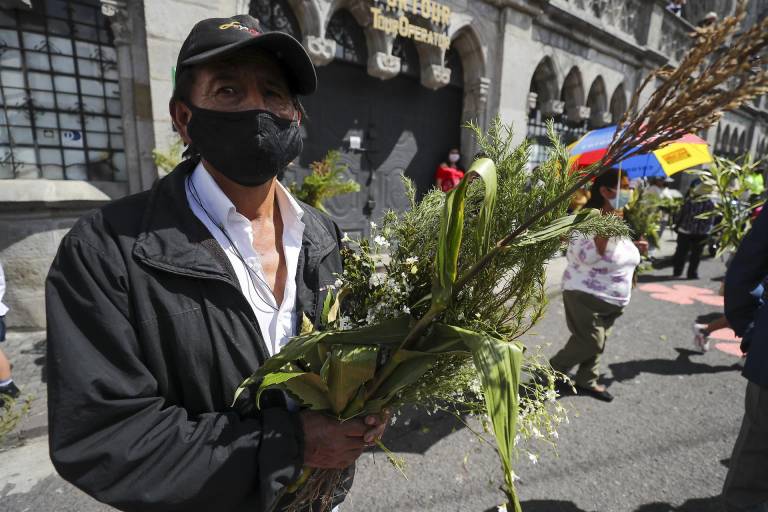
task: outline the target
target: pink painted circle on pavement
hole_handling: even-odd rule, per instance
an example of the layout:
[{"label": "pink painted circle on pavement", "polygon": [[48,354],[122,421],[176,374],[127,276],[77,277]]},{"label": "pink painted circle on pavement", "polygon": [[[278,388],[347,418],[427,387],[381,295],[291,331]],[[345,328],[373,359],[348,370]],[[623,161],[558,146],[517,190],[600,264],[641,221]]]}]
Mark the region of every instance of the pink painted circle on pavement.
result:
[{"label": "pink painted circle on pavement", "polygon": [[740,348],[740,343],[728,343],[722,342],[724,343],[715,343],[714,348],[723,352],[727,354],[741,358],[743,354]]}]

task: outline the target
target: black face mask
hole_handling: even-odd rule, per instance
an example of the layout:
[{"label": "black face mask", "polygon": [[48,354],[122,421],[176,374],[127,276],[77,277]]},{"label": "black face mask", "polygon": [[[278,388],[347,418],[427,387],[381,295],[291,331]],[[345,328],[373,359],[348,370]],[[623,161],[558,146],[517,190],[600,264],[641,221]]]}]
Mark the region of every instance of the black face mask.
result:
[{"label": "black face mask", "polygon": [[281,118],[268,111],[256,110],[226,112],[203,109],[187,104],[192,113],[187,129],[193,144],[199,151],[202,157],[213,165],[217,171],[238,184],[246,186],[260,186],[274,177],[299,155],[303,147],[298,122]]}]

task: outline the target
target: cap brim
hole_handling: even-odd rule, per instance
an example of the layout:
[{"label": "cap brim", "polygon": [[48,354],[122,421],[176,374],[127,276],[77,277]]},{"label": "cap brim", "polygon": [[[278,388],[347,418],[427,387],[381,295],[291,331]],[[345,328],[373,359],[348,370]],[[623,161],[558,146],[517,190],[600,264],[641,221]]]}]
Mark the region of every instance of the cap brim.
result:
[{"label": "cap brim", "polygon": [[294,38],[288,34],[280,32],[269,32],[258,36],[207,51],[194,56],[181,62],[180,67],[203,64],[231,54],[246,48],[266,50],[273,55],[288,75],[289,84],[294,93],[304,95],[312,94],[317,89],[317,78],[314,66],[308,54],[302,45]]}]

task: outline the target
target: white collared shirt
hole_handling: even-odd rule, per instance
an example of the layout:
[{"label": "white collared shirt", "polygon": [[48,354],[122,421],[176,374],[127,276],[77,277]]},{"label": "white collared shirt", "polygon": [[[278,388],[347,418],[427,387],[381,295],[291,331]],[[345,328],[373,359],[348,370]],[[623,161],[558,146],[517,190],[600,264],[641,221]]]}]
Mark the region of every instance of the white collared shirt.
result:
[{"label": "white collared shirt", "polygon": [[304,212],[298,203],[280,183],[276,182],[275,196],[283,224],[282,242],[287,272],[282,303],[278,305],[272,290],[267,283],[262,267],[260,256],[253,247],[253,230],[250,220],[235,210],[237,209],[200,162],[187,180],[186,192],[188,203],[193,212],[203,223],[220,245],[231,262],[243,294],[251,306],[259,324],[265,343],[271,355],[276,354],[295,333],[297,314],[295,309],[296,297],[296,273],[305,224],[301,221]]}]

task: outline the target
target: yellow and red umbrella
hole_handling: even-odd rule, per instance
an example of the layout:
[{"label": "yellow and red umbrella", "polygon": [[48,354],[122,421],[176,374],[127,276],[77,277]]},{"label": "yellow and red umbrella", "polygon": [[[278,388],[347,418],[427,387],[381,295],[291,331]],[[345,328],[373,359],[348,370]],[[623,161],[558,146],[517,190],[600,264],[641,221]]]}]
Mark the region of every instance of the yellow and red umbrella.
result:
[{"label": "yellow and red umbrella", "polygon": [[[614,166],[621,168],[629,178],[664,176],[669,176],[684,170],[713,161],[706,141],[693,134],[687,134],[647,154],[630,154]],[[571,170],[575,170],[586,167],[599,161],[605,153],[617,129],[616,125],[588,132],[568,148],[571,155],[569,162]]]}]

